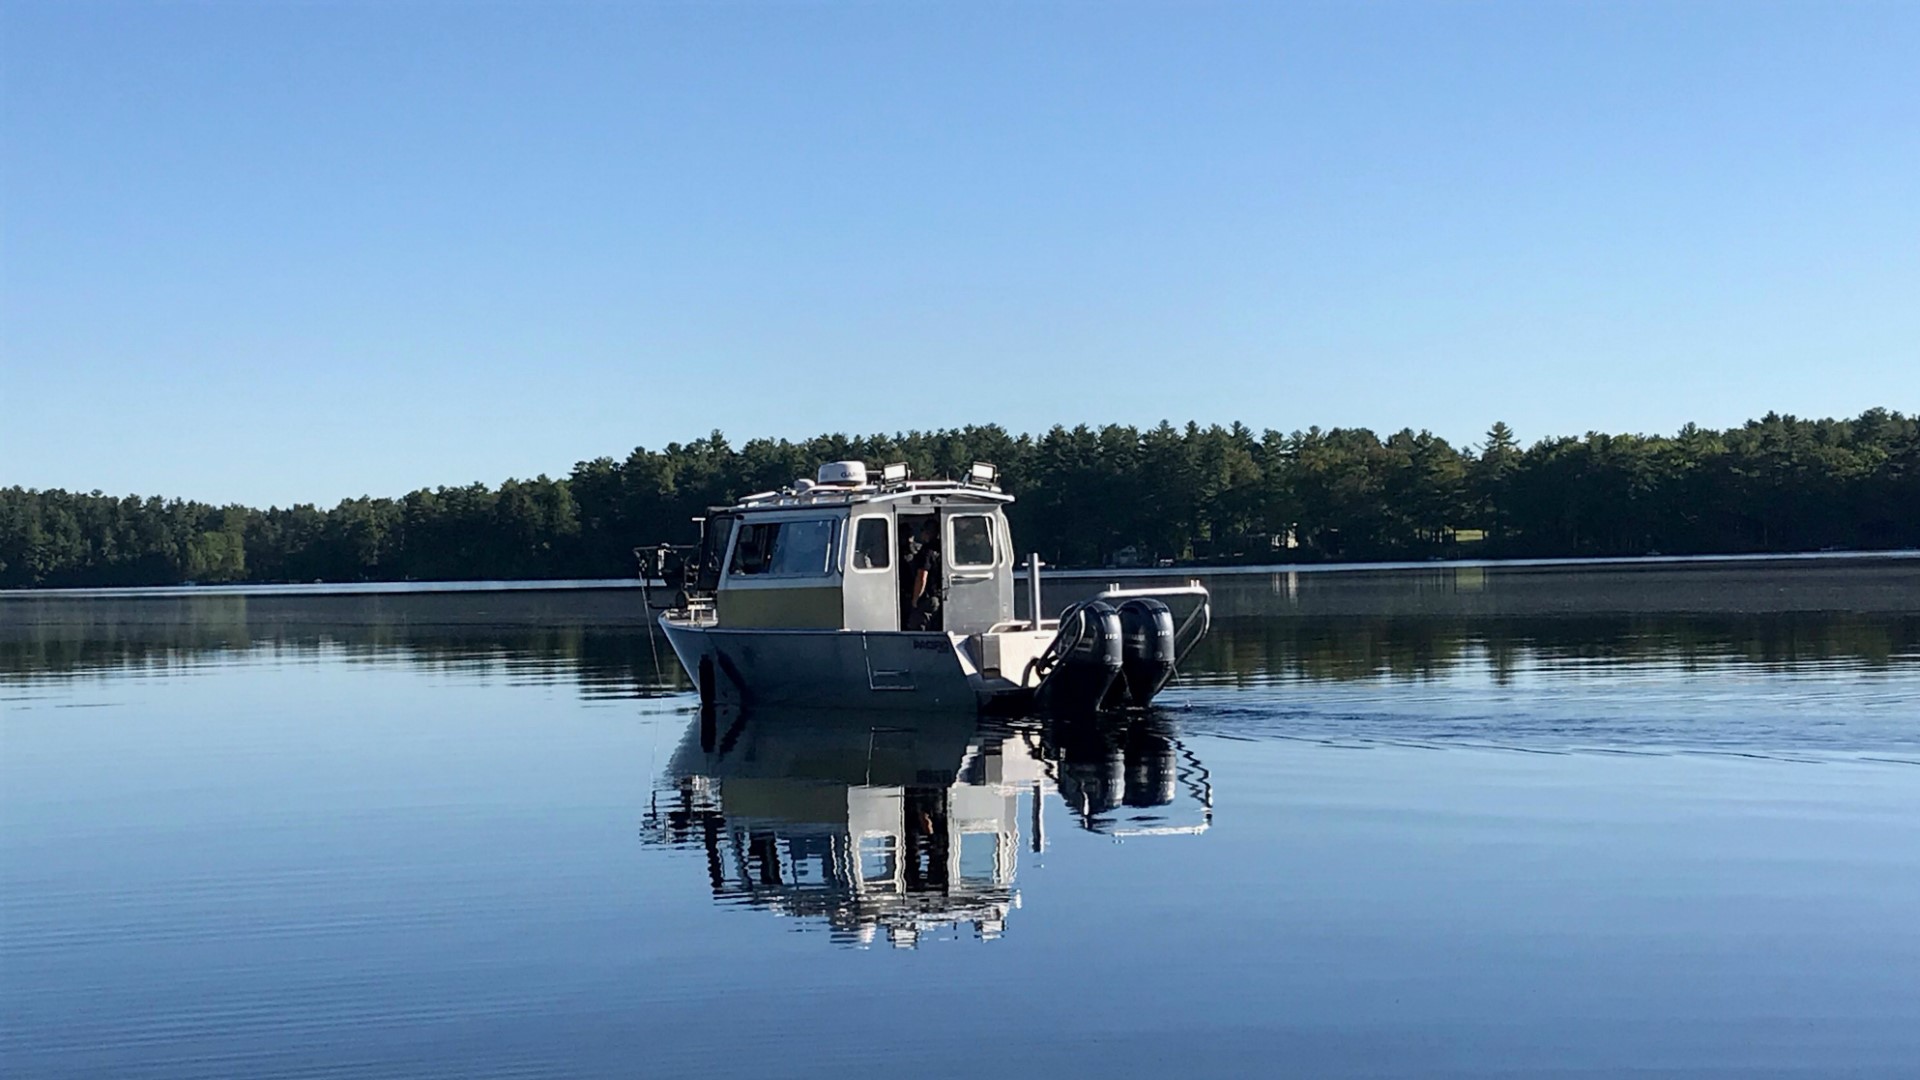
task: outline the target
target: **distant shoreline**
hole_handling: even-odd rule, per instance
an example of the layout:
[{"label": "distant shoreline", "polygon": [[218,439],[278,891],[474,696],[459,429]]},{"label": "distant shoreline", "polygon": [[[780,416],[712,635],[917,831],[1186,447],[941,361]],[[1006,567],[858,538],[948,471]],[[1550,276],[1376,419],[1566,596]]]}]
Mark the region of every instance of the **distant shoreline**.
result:
[{"label": "distant shoreline", "polygon": [[403,496],[347,498],[330,509],[306,504],[262,509],[151,497],[0,487],[0,588],[105,589],[179,585],[394,581],[608,581],[636,574],[635,549],[697,540],[696,523],[748,493],[804,483],[823,462],[886,462],[920,478],[961,476],[991,461],[1001,491],[1019,500],[1008,512],[1019,553],[1039,551],[1062,567],[1128,566],[1148,571],[1271,561],[1320,565],[1463,560],[1626,558],[1686,552],[1798,553],[1920,549],[1920,418],[1877,407],[1852,418],[1811,420],[1775,414],[1718,432],[1688,425],[1672,436],[1627,434],[1545,438],[1524,449],[1504,423],[1490,427],[1484,445],[1456,447],[1424,430],[1381,435],[1362,427],[1258,432],[1244,424],[1074,427],[1017,435],[993,425],[858,437],[827,433],[802,442],[754,438],[736,449],[718,432],[696,443],[579,462],[568,476],[416,489]]},{"label": "distant shoreline", "polygon": [[[1045,579],[1071,581],[1244,576],[1252,575],[1356,573],[1462,569],[1536,569],[1733,564],[1859,562],[1920,560],[1920,549],[1870,551],[1515,559],[1438,560],[1374,562],[1108,568],[1043,570]],[[0,590],[0,602],[38,598],[63,599],[222,596],[326,596],[552,592],[640,589],[643,583],[636,578],[546,580],[333,582],[7,589]],[[654,580],[649,587],[664,588],[664,584]]]},{"label": "distant shoreline", "polygon": [[1731,563],[1808,562],[1851,560],[1920,560],[1920,549],[1895,549],[1884,551],[1867,551],[1572,557],[1503,559],[1434,559],[1430,560],[1294,564],[1285,563],[1250,565],[1149,567],[1043,570],[1043,577],[1057,577],[1065,579],[1178,577],[1292,573],[1312,573],[1467,568],[1537,568]]}]

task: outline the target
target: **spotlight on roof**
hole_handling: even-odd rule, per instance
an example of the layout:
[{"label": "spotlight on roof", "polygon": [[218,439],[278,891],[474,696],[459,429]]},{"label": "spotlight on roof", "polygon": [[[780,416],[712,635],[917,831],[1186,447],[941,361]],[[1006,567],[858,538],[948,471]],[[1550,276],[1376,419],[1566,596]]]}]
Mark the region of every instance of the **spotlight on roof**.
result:
[{"label": "spotlight on roof", "polygon": [[881,478],[883,483],[900,483],[909,479],[910,471],[907,463],[902,462],[887,465],[882,468]]},{"label": "spotlight on roof", "polygon": [[993,485],[997,479],[997,467],[991,464],[982,462],[976,462],[971,465],[969,476],[970,482],[982,485]]}]

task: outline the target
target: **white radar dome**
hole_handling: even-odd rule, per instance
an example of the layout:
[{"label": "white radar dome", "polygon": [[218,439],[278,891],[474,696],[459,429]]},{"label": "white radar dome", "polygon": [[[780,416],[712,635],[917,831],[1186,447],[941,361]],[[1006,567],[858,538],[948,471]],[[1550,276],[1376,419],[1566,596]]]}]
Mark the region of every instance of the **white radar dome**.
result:
[{"label": "white radar dome", "polygon": [[817,480],[819,484],[848,485],[860,486],[867,484],[867,470],[865,464],[859,461],[842,461],[823,464],[819,470]]}]

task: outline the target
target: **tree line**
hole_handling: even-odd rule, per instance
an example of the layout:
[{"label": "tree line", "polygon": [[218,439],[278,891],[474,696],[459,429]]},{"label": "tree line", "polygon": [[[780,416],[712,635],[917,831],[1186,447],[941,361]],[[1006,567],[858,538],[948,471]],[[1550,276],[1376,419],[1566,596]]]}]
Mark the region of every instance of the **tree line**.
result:
[{"label": "tree line", "polygon": [[567,476],[416,490],[401,498],[350,498],[327,510],[308,504],[262,509],[170,499],[7,487],[0,490],[0,587],[120,586],[239,582],[598,578],[631,575],[634,546],[694,540],[704,510],[811,475],[825,460],[907,461],[916,477],[958,476],[974,461],[992,461],[1017,502],[1010,510],[1017,545],[1061,566],[1178,563],[1262,563],[1426,558],[1624,556],[1920,547],[1920,417],[1874,408],[1851,419],[1811,420],[1776,414],[1722,431],[1689,425],[1673,435],[1601,434],[1543,439],[1523,448],[1507,425],[1497,423],[1478,444],[1457,447],[1430,432],[1403,430],[1382,438],[1364,427],[1256,432],[1246,426],[1056,427],[1041,435],[1013,435],[997,425],[863,437],[824,435],[803,441],[753,439],[735,448],[723,435],[581,462]]}]

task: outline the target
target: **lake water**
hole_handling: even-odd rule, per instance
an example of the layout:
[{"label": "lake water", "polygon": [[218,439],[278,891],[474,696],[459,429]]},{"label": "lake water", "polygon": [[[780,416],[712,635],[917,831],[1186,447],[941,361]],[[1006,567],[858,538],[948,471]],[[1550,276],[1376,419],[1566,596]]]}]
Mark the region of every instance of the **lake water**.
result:
[{"label": "lake water", "polygon": [[[26,1077],[1280,1075],[1323,1077],[1913,1077],[1920,1069],[1920,559],[1813,562],[1253,573],[1210,578],[1221,620],[1151,718],[1098,726],[843,715],[723,716],[705,751],[691,696],[627,590],[0,597],[0,1075]],[[1060,581],[1050,605],[1098,583]]]}]

